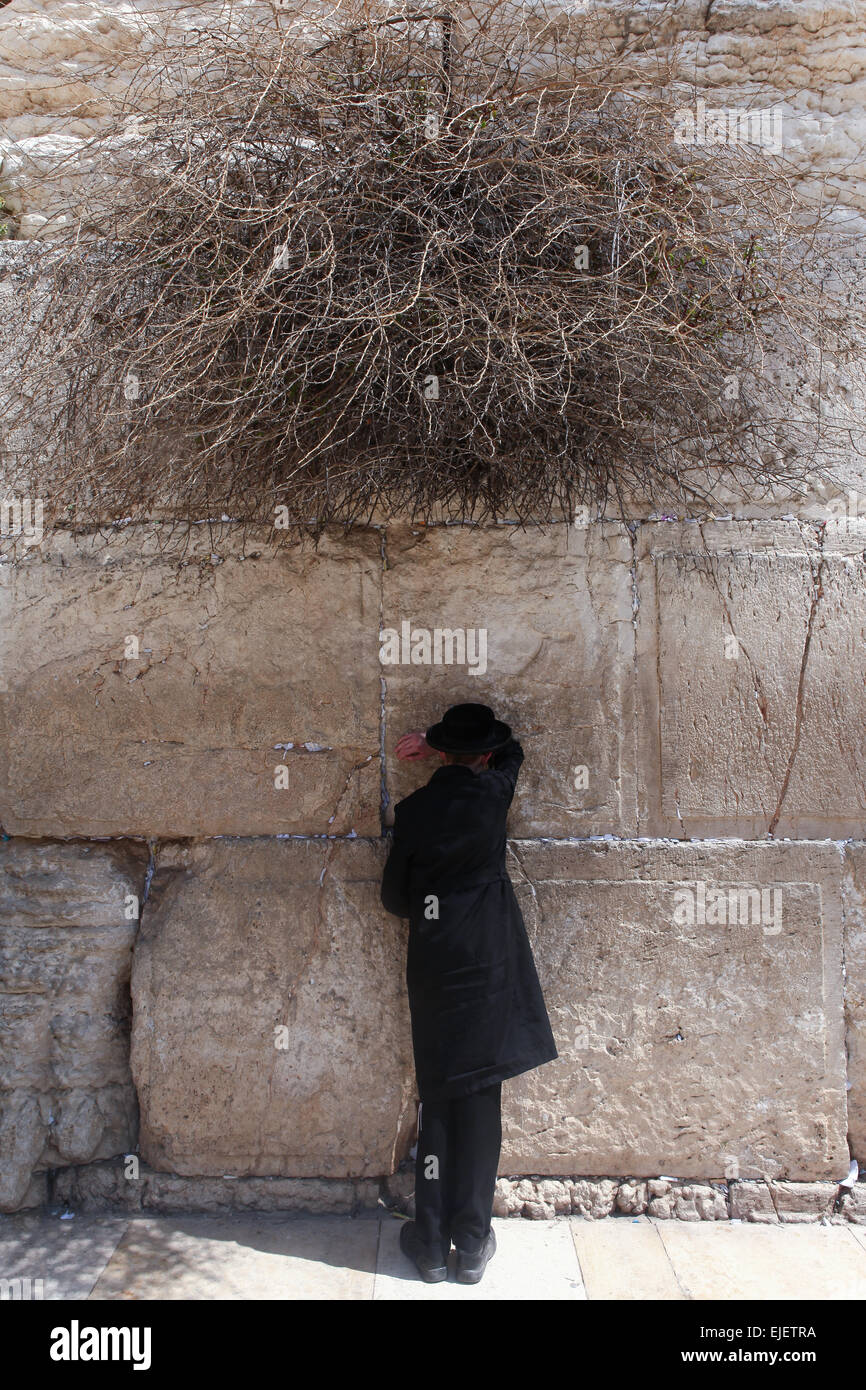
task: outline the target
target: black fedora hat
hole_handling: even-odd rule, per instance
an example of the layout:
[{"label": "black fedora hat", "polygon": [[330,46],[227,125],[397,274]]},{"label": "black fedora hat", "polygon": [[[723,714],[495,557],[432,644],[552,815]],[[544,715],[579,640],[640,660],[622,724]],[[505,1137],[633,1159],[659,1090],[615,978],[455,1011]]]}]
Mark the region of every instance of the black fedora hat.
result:
[{"label": "black fedora hat", "polygon": [[511,737],[511,727],[495,718],[492,709],[484,705],[475,703],[462,703],[449,708],[441,721],[428,728],[425,736],[427,744],[438,751],[449,753],[482,753],[495,750],[503,746]]}]

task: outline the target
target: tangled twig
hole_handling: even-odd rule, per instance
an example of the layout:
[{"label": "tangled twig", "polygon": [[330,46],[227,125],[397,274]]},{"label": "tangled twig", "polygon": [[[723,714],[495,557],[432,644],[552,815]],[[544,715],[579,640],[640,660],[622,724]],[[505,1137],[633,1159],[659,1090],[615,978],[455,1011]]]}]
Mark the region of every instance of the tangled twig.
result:
[{"label": "tangled twig", "polygon": [[826,469],[851,436],[784,383],[828,352],[842,357],[857,337],[849,309],[819,291],[832,209],[800,198],[786,160],[752,144],[686,148],[675,139],[678,98],[662,48],[607,43],[589,15],[565,17],[488,0],[473,11],[396,13],[367,4],[341,8],[327,35],[312,43],[302,4],[243,30],[217,25],[199,35],[192,72],[189,51],[153,44],[112,119],[70,242],[46,246],[31,294],[33,330],[20,361],[27,400],[6,404],[5,457],[9,468],[15,420],[40,401],[41,439],[26,460],[28,484],[50,498],[54,513],[80,519],[227,516],[272,527],[276,537],[365,521],[381,507],[478,519],[508,514],[524,521],[642,498],[710,503],[720,482],[754,491]]}]

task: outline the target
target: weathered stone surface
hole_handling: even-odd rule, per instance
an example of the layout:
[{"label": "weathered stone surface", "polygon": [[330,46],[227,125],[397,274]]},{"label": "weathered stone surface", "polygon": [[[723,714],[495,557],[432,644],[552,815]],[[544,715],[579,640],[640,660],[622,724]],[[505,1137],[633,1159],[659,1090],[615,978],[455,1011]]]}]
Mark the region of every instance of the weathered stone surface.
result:
[{"label": "weathered stone surface", "polygon": [[769,1184],[770,1192],[781,1223],[799,1223],[818,1222],[833,1215],[835,1202],[839,1191],[837,1183],[793,1183],[775,1180]]},{"label": "weathered stone surface", "polygon": [[361,841],[217,841],[195,847],[166,847],[159,854],[133,966],[133,1070],[142,1111],[141,1153],[151,1167],[181,1175],[363,1177],[387,1174],[402,1157],[415,1123],[411,1046],[403,980],[405,928],[382,911],[378,897],[385,846]]},{"label": "weathered stone surface", "polygon": [[795,523],[731,523],[642,527],[638,538],[638,667],[641,746],[641,828],[646,834],[698,837],[720,834],[759,838],[768,832],[791,837],[841,837],[861,832],[866,811],[866,617],[866,524],[836,527],[821,546],[813,530]]},{"label": "weathered stone surface", "polygon": [[619,1184],[616,1196],[616,1206],[617,1210],[626,1214],[638,1215],[646,1211],[647,1203],[647,1184],[643,1182],[630,1182],[626,1181]]},{"label": "weathered stone surface", "polygon": [[649,1198],[654,1198],[666,1196],[671,1190],[676,1180],[674,1179],[652,1179],[647,1184],[647,1193]]},{"label": "weathered stone surface", "polygon": [[[538,529],[398,526],[278,556],[239,555],[233,537],[196,528],[185,554],[168,557],[130,528],[105,542],[52,536],[14,575],[0,564],[0,822],[18,835],[378,834],[382,678],[387,708],[388,789],[392,804],[433,770],[397,763],[392,746],[405,727],[427,724],[455,699],[486,699],[514,724],[528,752],[510,824],[518,835],[863,835],[866,737],[866,486],[861,459],[851,458],[851,494],[820,484],[799,502],[779,490],[731,510],[776,520],[679,526],[643,520],[629,534],[613,524]],[[592,1215],[609,1200],[605,1183],[574,1171],[631,1173],[614,1192],[618,1210],[717,1220],[720,1189],[636,1175],[740,1176],[729,1197],[741,1220],[816,1219],[827,1203],[823,1186],[810,1207],[791,1183],[770,1188],[747,1175],[838,1179],[846,1170],[836,846],[510,846],[563,1056],[556,1064],[505,1086],[507,1170],[570,1175],[500,1182],[496,1200],[505,1210],[546,1218],[568,1201]],[[155,1174],[154,1202],[227,1201],[233,1187],[261,1183],[263,1205],[291,1178],[223,1178],[220,1165],[320,1173],[320,1154],[338,1171],[385,1172],[402,1153],[413,1117],[399,928],[377,909],[378,874],[343,877],[339,865],[378,855],[385,847],[340,846],[317,889],[324,841],[308,846],[215,846],[161,854],[152,939],[142,953],[141,1056],[159,1162],[212,1163],[213,1177]],[[60,866],[6,876],[0,1113],[3,1202],[30,1205],[44,1189],[44,1169],[128,1149],[137,1119],[127,1060],[125,982],[133,924],[104,906],[116,850],[28,847]],[[147,5],[11,0],[0,20],[0,188],[14,245],[0,248],[0,307],[20,331],[20,283],[10,271],[75,210],[74,180],[93,167],[88,143],[126,83],[152,15]],[[859,154],[866,58],[850,5],[719,0],[711,8],[686,6],[669,22],[685,36],[684,70],[712,105],[754,104],[754,83],[784,113],[786,154],[807,179],[832,170],[848,208],[866,210],[866,168]],[[851,1145],[866,1167],[866,846],[845,846],[845,987]],[[711,885],[782,888],[783,929],[672,926],[670,898],[700,875]],[[381,600],[385,625],[486,627],[489,669],[381,666],[377,659]],[[791,378],[791,399],[819,394],[829,414],[858,400],[857,368],[820,363],[821,384]],[[282,999],[296,1004],[297,1064],[280,1052],[263,1099],[261,1020],[277,1021]],[[179,30],[207,20],[181,0],[163,0]],[[38,420],[19,441],[3,440],[25,458],[39,447]],[[647,20],[612,8],[610,33]],[[357,1192],[359,1182],[333,1178],[327,1191]],[[124,658],[127,635],[139,636],[140,660]],[[369,1002],[383,988],[379,1039]],[[277,762],[288,767],[288,790],[273,787]],[[261,6],[234,0],[241,25]],[[841,1208],[861,1212],[860,1183]]]},{"label": "weathered stone surface", "polygon": [[129,1069],[129,974],[147,858],[145,851],[132,847],[28,844],[13,841],[0,845],[0,1175],[0,1210],[13,1210],[26,1201],[32,1172],[116,1154],[136,1140],[137,1107]]},{"label": "weathered stone surface", "polygon": [[[374,1179],[330,1180],[324,1179],[183,1177],[158,1171],[141,1162],[138,1178],[127,1178],[127,1160],[113,1160],[66,1168],[56,1172],[52,1200],[52,1211],[67,1207],[80,1215],[118,1210],[129,1212],[222,1212],[237,1211],[335,1213],[357,1214],[384,1206],[414,1216],[413,1175],[408,1171],[391,1175],[380,1182]],[[539,1178],[497,1180],[493,1216],[544,1219],[574,1215],[597,1220],[620,1212],[635,1215],[645,1211],[648,1184],[609,1179],[554,1182]],[[831,1185],[776,1184],[786,1189],[784,1222],[866,1223],[866,1184],[860,1182],[843,1198],[838,1216],[823,1213]],[[674,1221],[725,1220],[728,1214],[723,1190],[706,1184],[668,1184],[652,1198],[656,1218]],[[780,1224],[767,1183],[745,1181],[730,1184],[730,1218],[760,1224]],[[19,1209],[44,1207],[47,1197],[45,1174],[37,1174]],[[819,1186],[821,1211],[816,1214],[815,1188]]]},{"label": "weathered stone surface", "polygon": [[845,872],[844,914],[845,926],[845,1011],[849,1090],[848,1095],[849,1136],[853,1156],[857,1158],[862,1171],[866,1172],[866,843],[848,843],[844,848]]},{"label": "weathered stone surface", "polygon": [[414,1218],[415,1214],[415,1180],[414,1163],[405,1162],[396,1173],[386,1176],[383,1182],[383,1198],[386,1204],[392,1208]]},{"label": "weathered stone surface", "polygon": [[[810,0],[768,5],[756,0],[718,0],[709,13],[703,5],[691,4],[664,10],[665,32],[679,40],[675,57],[684,83],[706,97],[708,106],[754,108],[759,91],[761,107],[783,111],[786,159],[809,180],[822,170],[836,175],[842,201],[855,208],[866,205],[862,153],[864,127],[862,30],[858,11],[847,4]],[[216,0],[206,5],[170,0],[118,7],[109,0],[90,0],[59,6],[52,0],[10,0],[0,32],[0,109],[8,146],[21,141],[32,160],[38,157],[40,135],[59,127],[67,134],[67,148],[54,151],[55,162],[66,152],[66,167],[57,169],[56,180],[73,199],[75,174],[88,137],[98,134],[109,111],[110,98],[122,95],[162,19],[168,21],[176,43],[191,40],[187,32],[233,15],[236,26],[248,25],[252,16],[273,13],[266,0]],[[606,30],[610,38],[643,31],[661,5],[643,7],[637,15],[612,3],[606,6]],[[26,177],[26,166],[10,183],[15,211],[50,208],[43,181]],[[328,10],[310,0],[303,9],[312,15]],[[641,53],[636,48],[633,61],[639,66]]]},{"label": "weathered stone surface", "polygon": [[570,1183],[548,1179],[545,1179],[537,1186],[541,1200],[552,1207],[555,1215],[571,1214],[572,1208],[572,1188]]},{"label": "weathered stone surface", "polygon": [[859,1225],[866,1225],[866,1180],[855,1183],[852,1189],[845,1192],[841,1199],[840,1210],[847,1220]]},{"label": "weathered stone surface", "polygon": [[671,1184],[664,1194],[651,1197],[647,1205],[647,1214],[658,1219],[675,1219],[684,1221],[725,1220],[728,1216],[727,1203],[723,1192],[707,1184]]},{"label": "weathered stone surface", "polygon": [[762,1224],[777,1224],[779,1218],[773,1202],[769,1186],[762,1181],[734,1181],[730,1187],[730,1209],[732,1218]]},{"label": "weathered stone surface", "polygon": [[524,1218],[532,1220],[552,1220],[555,1216],[555,1212],[553,1206],[540,1200],[536,1201],[528,1200],[524,1200],[522,1207],[521,1214]]},{"label": "weathered stone surface", "polygon": [[377,1207],[379,1197],[379,1183],[370,1180],[332,1181],[315,1179],[182,1177],[153,1170],[142,1162],[137,1180],[127,1179],[122,1163],[94,1163],[83,1167],[66,1169],[57,1175],[54,1191],[54,1202],[83,1213],[119,1208],[129,1211],[207,1211],[218,1212],[236,1210],[348,1213]]},{"label": "weathered stone surface", "polygon": [[386,712],[387,785],[392,805],[429,777],[438,762],[402,763],[392,753],[398,737],[409,728],[429,728],[450,704],[468,700],[489,703],[514,729],[527,753],[509,823],[512,834],[564,836],[611,832],[628,835],[635,826],[635,790],[633,704],[632,550],[624,526],[567,527],[556,524],[545,531],[504,526],[481,529],[463,526],[388,531],[382,627],[400,633],[404,622],[414,631],[461,630],[477,641],[478,629],[486,631],[486,670],[482,671],[478,646],[470,651],[479,674],[470,674],[471,664],[383,664]]},{"label": "weathered stone surface", "polygon": [[493,1215],[499,1217],[505,1217],[521,1214],[523,1205],[523,1199],[517,1195],[518,1182],[501,1177],[496,1184],[494,1196]]},{"label": "weathered stone surface", "polygon": [[[379,538],[371,533],[256,557],[251,543],[244,558],[236,536],[227,537],[224,558],[212,554],[205,528],[193,528],[185,557],[160,555],[160,534],[129,530],[107,541],[53,533],[0,584],[0,666],[7,688],[1,692],[0,821],[11,833],[34,836],[195,836],[234,833],[380,833],[378,618],[380,598]],[[286,767],[285,786],[275,786],[277,766]],[[131,637],[138,640],[138,657],[127,659]]]},{"label": "weathered stone surface", "polygon": [[40,1172],[33,1175],[25,1193],[15,1209],[19,1211],[24,1211],[45,1209],[48,1199],[48,1175],[44,1172]]},{"label": "weathered stone surface", "polygon": [[[835,845],[712,843],[697,844],[537,843],[516,840],[511,846],[521,871],[513,875],[530,933],[560,1055],[556,1061],[505,1084],[504,1172],[655,1174],[721,1180],[727,1175],[837,1180],[847,1169],[844,1044],[841,1011],[840,857]],[[710,889],[736,890],[737,925],[678,921],[689,892],[698,918],[700,883],[706,899]],[[755,923],[747,910],[763,907],[757,896],[741,902],[739,892],[762,888],[775,914]]]},{"label": "weathered stone surface", "polygon": [[[670,1172],[704,1179],[736,1169],[741,1176],[829,1177],[847,1170],[842,1032],[838,853],[834,845],[542,845],[513,842],[518,884],[561,1054],[559,1061],[506,1084],[502,1170],[545,1174]],[[135,1073],[143,1108],[143,1153],[152,1165],[184,1174],[265,1173],[335,1177],[386,1174],[403,1155],[414,1121],[411,1053],[403,1031],[399,1066],[393,1037],[371,1042],[370,979],[386,983],[390,1027],[405,1016],[402,937],[377,906],[381,845],[281,841],[165,850],[159,860],[137,955]],[[728,926],[676,924],[677,893],[702,881],[711,889],[767,889],[778,917]],[[502,1200],[540,1218],[557,1200],[533,1186],[501,1191]],[[719,1215],[719,1193],[692,1193],[695,1220]],[[273,1027],[287,1025],[290,1050],[269,1063]],[[339,1048],[330,1033],[333,991],[341,996]],[[257,945],[253,956],[234,945],[240,920]],[[303,924],[291,947],[285,944],[287,912]],[[377,951],[382,940],[392,943],[385,975]],[[370,942],[359,928],[359,913],[376,929]],[[649,1196],[665,1197],[671,1185],[654,1182]],[[296,1014],[287,1011],[292,982],[297,983]],[[351,1017],[370,1049],[356,1046]],[[317,882],[330,852],[322,891]]]},{"label": "weathered stone surface", "polygon": [[599,1219],[611,1214],[616,1204],[617,1182],[607,1179],[593,1181],[579,1180],[571,1183],[572,1212],[588,1219]]}]

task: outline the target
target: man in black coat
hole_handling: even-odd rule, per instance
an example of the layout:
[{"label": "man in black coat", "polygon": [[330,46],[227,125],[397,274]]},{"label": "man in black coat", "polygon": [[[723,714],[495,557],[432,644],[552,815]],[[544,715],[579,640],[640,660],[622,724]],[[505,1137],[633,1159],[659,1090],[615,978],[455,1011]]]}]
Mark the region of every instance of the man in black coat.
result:
[{"label": "man in black coat", "polygon": [[392,846],[384,871],[380,897],[386,909],[410,923],[406,975],[420,1106],[415,1189],[416,1220],[401,1229],[401,1245],[429,1283],[445,1279],[451,1242],[457,1247],[457,1281],[478,1283],[496,1246],[490,1220],[501,1145],[501,1082],[558,1057],[521,912],[505,866],[507,816],[524,753],[509,729],[483,704],[454,705],[424,736],[419,730],[402,736],[395,749],[401,758],[419,759],[438,751],[444,762],[426,784],[396,805]]}]

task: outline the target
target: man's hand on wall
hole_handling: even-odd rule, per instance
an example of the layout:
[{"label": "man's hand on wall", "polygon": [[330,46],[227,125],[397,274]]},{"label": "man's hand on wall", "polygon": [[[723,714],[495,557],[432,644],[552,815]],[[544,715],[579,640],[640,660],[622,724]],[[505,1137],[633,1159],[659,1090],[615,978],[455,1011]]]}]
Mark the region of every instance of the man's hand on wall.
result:
[{"label": "man's hand on wall", "polygon": [[405,760],[416,760],[431,756],[436,752],[427,744],[423,730],[413,730],[406,733],[398,739],[395,749],[398,758]]}]

